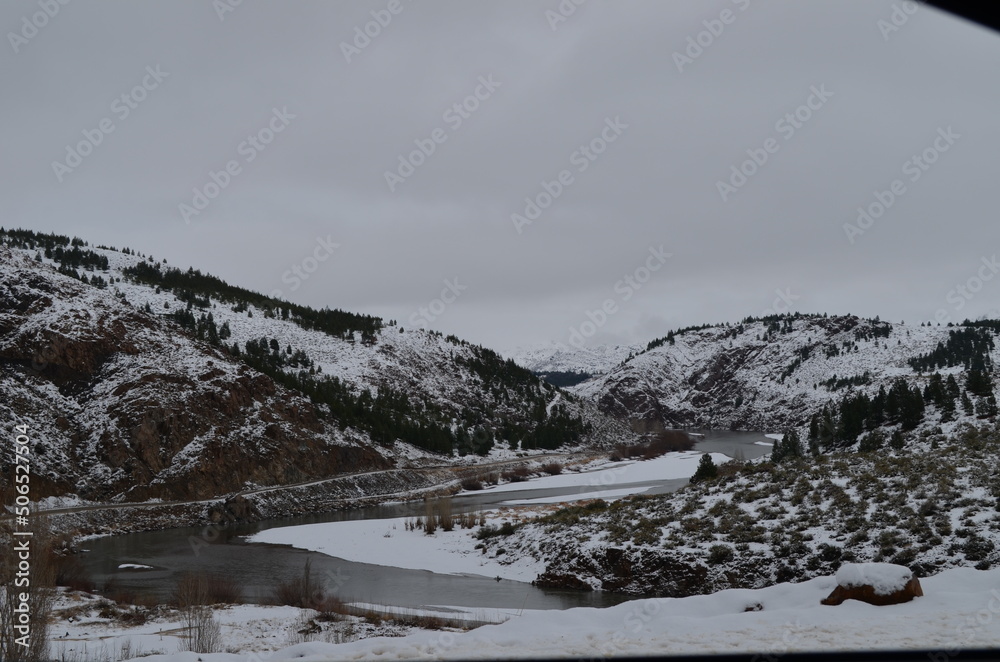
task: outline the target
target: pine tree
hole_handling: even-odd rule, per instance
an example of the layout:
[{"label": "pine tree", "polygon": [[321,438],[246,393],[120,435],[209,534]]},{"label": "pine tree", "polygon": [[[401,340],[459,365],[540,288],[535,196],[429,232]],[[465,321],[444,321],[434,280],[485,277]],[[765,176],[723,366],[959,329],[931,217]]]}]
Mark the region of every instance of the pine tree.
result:
[{"label": "pine tree", "polygon": [[827,450],[833,448],[836,440],[836,426],[832,414],[827,406],[824,406],[820,425],[820,432],[819,439],[821,447]]},{"label": "pine tree", "polygon": [[770,456],[771,461],[776,464],[780,464],[785,458],[783,439],[776,439],[773,444]]},{"label": "pine tree", "polygon": [[863,453],[873,452],[881,449],[884,444],[884,435],[880,428],[867,434],[861,439],[858,450]]},{"label": "pine tree", "polygon": [[897,429],[893,433],[890,439],[890,445],[893,449],[900,450],[904,448],[904,437],[901,431]]},{"label": "pine tree", "polygon": [[992,386],[990,378],[983,370],[973,369],[968,372],[966,383],[966,389],[974,395],[985,396],[992,392]]},{"label": "pine tree", "polygon": [[960,397],[960,390],[956,380],[954,374],[950,374],[946,381],[946,389],[948,393],[950,398],[954,401]]},{"label": "pine tree", "polygon": [[690,480],[691,483],[697,483],[702,481],[715,479],[718,474],[718,469],[714,462],[710,454],[704,454],[700,461],[695,474]]},{"label": "pine tree", "polygon": [[782,449],[785,457],[796,458],[800,458],[803,454],[803,450],[800,438],[797,431],[791,427],[785,433],[782,442]]},{"label": "pine tree", "polygon": [[956,413],[955,401],[949,397],[946,397],[941,407],[942,412],[941,417],[941,422],[945,423],[955,420],[955,411]]},{"label": "pine tree", "polygon": [[968,391],[963,392],[961,397],[962,405],[964,413],[968,416],[974,415],[974,408],[973,403],[968,394]]},{"label": "pine tree", "polygon": [[977,398],[975,406],[975,412],[978,417],[983,418],[991,418],[996,416],[998,412],[996,397],[991,393],[988,396]]}]

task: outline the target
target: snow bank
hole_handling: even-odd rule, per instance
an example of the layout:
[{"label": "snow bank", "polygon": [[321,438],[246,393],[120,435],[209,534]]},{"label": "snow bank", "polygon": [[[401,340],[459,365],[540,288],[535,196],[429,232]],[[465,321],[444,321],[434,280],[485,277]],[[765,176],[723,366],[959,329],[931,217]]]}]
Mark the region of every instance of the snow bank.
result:
[{"label": "snow bank", "polygon": [[[834,577],[822,577],[798,584],[782,584],[759,590],[732,589],[710,595],[676,599],[637,600],[606,609],[583,608],[541,612],[463,633],[424,631],[397,638],[376,638],[341,644],[311,642],[288,647],[273,654],[261,653],[259,660],[313,662],[336,660],[488,659],[492,658],[649,655],[707,653],[817,651],[931,648],[941,650],[1000,646],[1000,570],[980,571],[965,568],[950,570],[922,580],[926,595],[920,600],[898,605],[879,607],[852,601],[834,610],[819,604],[836,583]],[[184,653],[141,658],[145,662],[247,662],[247,655]],[[760,611],[745,611],[760,604]]]},{"label": "snow bank", "polygon": [[886,563],[846,563],[840,567],[836,575],[838,585],[847,588],[868,585],[872,586],[876,595],[889,595],[903,589],[912,577],[912,571],[904,566]]}]

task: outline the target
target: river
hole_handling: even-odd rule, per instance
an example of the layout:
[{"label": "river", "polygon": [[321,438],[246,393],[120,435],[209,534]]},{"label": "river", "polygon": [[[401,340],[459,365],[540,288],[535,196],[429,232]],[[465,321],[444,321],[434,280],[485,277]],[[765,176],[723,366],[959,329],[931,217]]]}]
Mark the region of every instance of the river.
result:
[{"label": "river", "polygon": [[[540,589],[526,583],[471,575],[453,575],[351,562],[321,554],[279,545],[247,543],[243,537],[269,528],[360,519],[380,519],[423,515],[423,502],[386,504],[350,510],[270,520],[215,529],[185,528],[102,537],[83,542],[82,563],[100,588],[109,578],[122,587],[163,599],[168,598],[179,575],[185,572],[207,572],[231,576],[243,589],[246,601],[266,602],[275,585],[301,575],[306,558],[311,559],[314,574],[337,588],[337,594],[344,599],[409,607],[444,605],[477,608],[526,609],[563,609],[582,606],[607,607],[631,597],[601,592],[564,591]],[[717,431],[698,431],[696,450],[754,459],[771,450],[756,442],[770,442],[760,433]],[[580,487],[532,489],[528,483],[525,490],[463,494],[453,498],[454,510],[486,508],[511,500],[580,494]],[[687,483],[687,478],[587,487],[587,493],[635,487],[648,487],[648,494],[674,491]],[[118,569],[122,563],[152,566],[150,570]]]}]

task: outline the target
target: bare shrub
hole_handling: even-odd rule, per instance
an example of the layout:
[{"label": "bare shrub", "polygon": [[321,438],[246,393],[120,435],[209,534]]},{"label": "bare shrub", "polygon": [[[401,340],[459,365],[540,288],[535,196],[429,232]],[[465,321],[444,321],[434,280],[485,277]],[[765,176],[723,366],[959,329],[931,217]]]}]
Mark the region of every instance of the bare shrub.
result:
[{"label": "bare shrub", "polygon": [[304,566],[302,575],[291,580],[278,584],[275,588],[271,600],[276,604],[311,609],[322,612],[329,611],[342,607],[342,603],[337,599],[327,595],[324,586],[313,578],[311,571],[311,558],[307,558]]},{"label": "bare shrub", "polygon": [[177,608],[183,610],[195,606],[201,606],[210,604],[207,582],[204,573],[183,573],[178,578],[171,600]]},{"label": "bare shrub", "polygon": [[503,479],[509,482],[522,482],[527,481],[532,472],[526,467],[521,465],[511,470],[504,471],[501,475]]},{"label": "bare shrub", "polygon": [[562,463],[554,462],[549,462],[541,465],[541,470],[546,473],[552,475],[557,475],[562,473],[563,467]]},{"label": "bare shrub", "polygon": [[471,511],[467,511],[458,517],[461,528],[466,529],[471,529],[475,527],[480,517],[479,513]]},{"label": "bare shrub", "polygon": [[[15,538],[9,524],[0,529],[0,546],[7,550],[13,549],[16,541],[20,543],[27,539],[31,553],[30,566],[27,577],[29,590],[18,588],[15,593],[14,575],[16,571],[17,555],[13,553],[0,554],[0,658],[6,662],[25,662],[47,659],[49,621],[52,610],[56,570],[54,562],[53,539],[47,518],[33,515],[29,519],[30,538]],[[26,647],[15,641],[21,634],[11,626],[20,622],[16,611],[21,605],[19,598],[22,592],[27,593],[28,599],[27,606],[31,621]]]},{"label": "bare shrub", "polygon": [[184,650],[199,653],[213,653],[221,651],[221,628],[211,608],[203,605],[195,605],[182,610],[182,615],[189,635],[182,645]]},{"label": "bare shrub", "polygon": [[431,535],[435,533],[438,527],[438,520],[435,514],[434,502],[430,499],[425,499],[424,533],[427,535]]},{"label": "bare shrub", "polygon": [[81,591],[91,593],[96,589],[95,583],[77,556],[70,553],[63,553],[55,556],[54,560],[55,570],[55,585],[67,587],[71,591]]},{"label": "bare shrub", "polygon": [[438,523],[441,529],[447,532],[454,530],[454,519],[452,513],[452,507],[451,498],[438,500],[436,505],[438,516]]},{"label": "bare shrub", "polygon": [[219,604],[236,604],[242,602],[243,598],[242,591],[237,581],[231,577],[217,574],[199,573],[183,573],[179,577],[171,598],[172,603],[181,609],[192,606]]},{"label": "bare shrub", "polygon": [[224,575],[215,574],[207,576],[207,590],[212,604],[237,604],[242,603],[244,598],[242,589],[236,579],[230,576]]},{"label": "bare shrub", "polygon": [[471,491],[476,491],[483,490],[484,486],[477,476],[464,479],[461,483],[461,487],[466,490]]}]

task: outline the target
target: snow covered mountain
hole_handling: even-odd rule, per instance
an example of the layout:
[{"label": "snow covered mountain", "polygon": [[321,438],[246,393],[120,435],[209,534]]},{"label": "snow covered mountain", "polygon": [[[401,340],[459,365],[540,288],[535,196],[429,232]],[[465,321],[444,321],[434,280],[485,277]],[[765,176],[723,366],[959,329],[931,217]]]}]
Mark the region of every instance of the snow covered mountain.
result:
[{"label": "snow covered mountain", "polygon": [[[193,269],[177,269],[127,249],[91,248],[80,240],[21,231],[1,231],[0,240],[0,417],[29,423],[35,443],[35,488],[40,496],[74,493],[91,500],[208,498],[255,486],[280,485],[348,472],[392,466],[399,453],[432,453],[444,463],[453,452],[485,456],[494,448],[548,449],[589,444],[611,445],[635,440],[628,422],[640,419],[669,425],[778,431],[792,425],[804,428],[825,405],[833,412],[828,425],[841,427],[837,409],[846,397],[880,399],[869,419],[879,419],[889,399],[887,425],[897,425],[899,380],[923,396],[919,424],[943,424],[947,433],[958,422],[995,417],[996,322],[970,327],[913,326],[859,318],[796,315],[678,331],[642,347],[605,347],[578,352],[556,346],[518,354],[520,364],[457,338],[338,310],[313,310],[235,287]],[[541,373],[576,372],[596,376],[564,391],[543,382],[525,368]],[[946,398],[930,373],[949,379]]]},{"label": "snow covered mountain", "polygon": [[[912,388],[926,389],[932,372],[953,377],[964,393],[972,360],[984,360],[991,391],[996,389],[995,377],[989,377],[988,369],[1000,358],[1000,351],[992,344],[997,324],[984,323],[976,328],[895,324],[849,316],[799,315],[685,330],[652,342],[647,349],[606,373],[569,389],[598,403],[602,410],[613,415],[659,420],[668,425],[777,431],[789,426],[805,427],[825,405],[835,406],[845,395],[862,393],[874,399],[882,388],[888,392],[899,377]],[[984,344],[981,350],[965,348],[963,339],[951,340],[954,333],[977,333]],[[933,358],[918,371],[910,360],[933,353]],[[941,422],[941,411],[928,410],[928,418]],[[959,407],[955,415],[959,419],[975,419]]]},{"label": "snow covered mountain", "polygon": [[646,348],[641,345],[600,345],[575,349],[557,341],[551,343],[519,349],[510,353],[510,357],[517,363],[537,373],[564,372],[575,372],[593,375],[600,375],[608,372],[624,361],[631,355],[642,351]]},{"label": "snow covered mountain", "polygon": [[453,451],[482,455],[506,443],[529,450],[590,443],[602,435],[629,434],[624,427],[598,413],[595,407],[553,387],[491,351],[439,333],[403,328],[376,318],[329,310],[315,311],[234,287],[192,269],[178,270],[126,249],[92,248],[78,239],[7,230],[0,237],[0,419],[27,424],[33,441],[33,495],[75,494],[90,500],[192,499],[223,495],[251,486],[278,485],[393,465],[402,441],[411,443],[447,462]]}]

